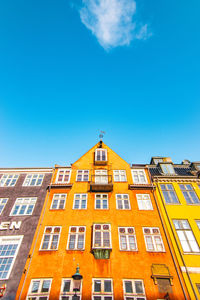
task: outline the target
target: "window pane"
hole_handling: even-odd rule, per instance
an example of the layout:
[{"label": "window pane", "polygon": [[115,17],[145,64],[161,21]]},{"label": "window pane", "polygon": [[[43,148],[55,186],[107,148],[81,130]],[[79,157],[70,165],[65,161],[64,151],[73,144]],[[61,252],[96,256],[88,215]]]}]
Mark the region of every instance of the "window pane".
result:
[{"label": "window pane", "polygon": [[41,292],[48,292],[49,290],[50,284],[50,280],[44,280],[43,283]]},{"label": "window pane", "polygon": [[111,292],[112,291],[111,288],[111,281],[109,280],[104,280],[104,292]]},{"label": "window pane", "polygon": [[33,281],[31,292],[32,293],[37,293],[38,291],[40,281]]},{"label": "window pane", "polygon": [[94,285],[94,291],[97,292],[101,292],[101,281],[95,280]]},{"label": "window pane", "polygon": [[140,294],[144,293],[143,288],[142,282],[140,281],[135,281],[135,290],[137,294]]},{"label": "window pane", "polygon": [[63,292],[69,292],[70,290],[70,286],[71,282],[68,280],[66,281],[64,281]]},{"label": "window pane", "polygon": [[130,281],[125,281],[125,289],[126,293],[133,293],[132,284],[132,282]]}]

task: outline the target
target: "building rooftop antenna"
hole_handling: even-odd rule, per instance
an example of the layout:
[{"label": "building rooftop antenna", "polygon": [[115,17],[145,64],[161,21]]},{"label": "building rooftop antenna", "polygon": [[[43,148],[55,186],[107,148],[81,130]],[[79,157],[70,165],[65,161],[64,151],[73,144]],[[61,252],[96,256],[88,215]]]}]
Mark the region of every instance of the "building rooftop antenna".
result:
[{"label": "building rooftop antenna", "polygon": [[102,139],[106,133],[107,132],[101,131],[100,132],[99,137],[102,142]]}]

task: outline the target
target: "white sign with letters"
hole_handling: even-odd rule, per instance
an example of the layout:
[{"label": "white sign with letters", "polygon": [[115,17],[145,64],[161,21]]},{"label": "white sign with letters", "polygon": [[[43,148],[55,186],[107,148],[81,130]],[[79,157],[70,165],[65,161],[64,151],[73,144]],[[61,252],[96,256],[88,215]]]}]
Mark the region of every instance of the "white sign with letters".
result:
[{"label": "white sign with letters", "polygon": [[21,223],[23,222],[19,221],[15,222],[17,221],[8,222],[10,221],[6,222],[1,222],[0,225],[0,230],[6,230],[10,229],[8,230],[16,229],[20,229]]}]

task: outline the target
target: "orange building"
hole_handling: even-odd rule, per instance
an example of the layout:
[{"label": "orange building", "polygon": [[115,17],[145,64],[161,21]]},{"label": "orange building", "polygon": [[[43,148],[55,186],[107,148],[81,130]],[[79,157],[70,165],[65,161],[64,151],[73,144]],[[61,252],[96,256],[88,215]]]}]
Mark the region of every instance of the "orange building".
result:
[{"label": "orange building", "polygon": [[[47,193],[46,199],[32,246],[18,290],[17,299],[39,300],[58,299],[62,300],[81,299],[105,300],[120,299],[132,300],[159,299],[189,299],[181,275],[172,257],[159,214],[156,205],[153,188],[147,170],[144,165],[133,165],[132,167],[101,141],[69,167],[56,166],[52,180]],[[83,277],[80,290],[76,292],[77,297],[74,297],[74,282],[72,276],[76,270],[78,263]]]}]

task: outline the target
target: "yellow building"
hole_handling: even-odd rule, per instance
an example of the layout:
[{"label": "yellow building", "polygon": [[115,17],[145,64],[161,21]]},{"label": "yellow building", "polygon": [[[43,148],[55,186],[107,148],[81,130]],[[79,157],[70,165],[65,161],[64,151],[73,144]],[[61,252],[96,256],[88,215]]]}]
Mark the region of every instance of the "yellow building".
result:
[{"label": "yellow building", "polygon": [[173,164],[172,160],[168,157],[153,157],[151,160],[150,165],[148,165],[151,176],[156,187],[156,192],[160,209],[162,211],[162,215],[168,230],[179,265],[181,271],[183,275],[191,299],[200,299],[200,162],[192,163],[185,159],[181,164]]}]

